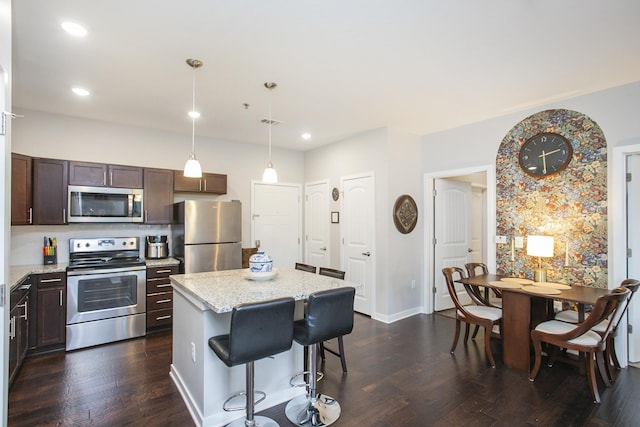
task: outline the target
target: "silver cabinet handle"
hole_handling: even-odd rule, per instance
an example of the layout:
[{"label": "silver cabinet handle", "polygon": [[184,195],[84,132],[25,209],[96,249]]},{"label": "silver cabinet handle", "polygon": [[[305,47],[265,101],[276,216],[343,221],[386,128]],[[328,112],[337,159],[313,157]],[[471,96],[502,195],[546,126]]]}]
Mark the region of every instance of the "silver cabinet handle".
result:
[{"label": "silver cabinet handle", "polygon": [[145,215],[144,222],[148,222],[148,211],[149,210],[145,209]]},{"label": "silver cabinet handle", "polygon": [[9,325],[9,336],[12,341],[15,337],[15,316],[14,316],[12,317],[11,317]]},{"label": "silver cabinet handle", "polygon": [[171,286],[171,284],[160,284],[155,286],[158,288],[172,287]]},{"label": "silver cabinet handle", "polygon": [[363,252],[362,255],[369,257],[371,255],[369,251],[365,252]]},{"label": "silver cabinet handle", "polygon": [[110,177],[110,181],[109,186],[112,186],[113,184],[113,173],[111,170],[109,175]]},{"label": "silver cabinet handle", "polygon": [[61,221],[65,224],[67,223],[66,214],[66,210],[67,209],[63,208],[63,221]]},{"label": "silver cabinet handle", "polygon": [[172,299],[163,299],[165,300],[160,300],[156,301],[156,304],[160,304],[167,303],[172,301]]},{"label": "silver cabinet handle", "polygon": [[199,191],[202,191],[202,181],[200,178],[199,183]]},{"label": "silver cabinet handle", "polygon": [[107,186],[105,185],[107,184],[106,182],[106,169],[103,173],[103,185]]},{"label": "silver cabinet handle", "polygon": [[162,273],[169,273],[172,271],[169,269],[167,270],[158,270],[155,272],[159,274]]},{"label": "silver cabinet handle", "polygon": [[60,278],[54,278],[50,279],[44,279],[40,280],[40,283],[47,283],[60,282],[63,280]]},{"label": "silver cabinet handle", "polygon": [[168,319],[172,317],[171,315],[166,315],[164,316],[160,316],[156,317],[156,320],[163,320]]},{"label": "silver cabinet handle", "polygon": [[63,291],[61,290],[59,290],[59,306],[63,307]]},{"label": "silver cabinet handle", "polygon": [[32,215],[33,217],[33,209],[31,206],[29,209],[29,224],[33,224]]},{"label": "silver cabinet handle", "polygon": [[24,314],[21,316],[20,317],[24,319],[26,321],[28,321],[28,301],[24,301],[26,302],[23,304],[18,305],[15,307],[20,307],[24,308]]},{"label": "silver cabinet handle", "polygon": [[207,181],[208,180],[204,179],[204,192],[208,191],[207,190]]},{"label": "silver cabinet handle", "polygon": [[319,250],[325,251],[328,249],[326,247],[322,247],[318,249],[321,249]]}]

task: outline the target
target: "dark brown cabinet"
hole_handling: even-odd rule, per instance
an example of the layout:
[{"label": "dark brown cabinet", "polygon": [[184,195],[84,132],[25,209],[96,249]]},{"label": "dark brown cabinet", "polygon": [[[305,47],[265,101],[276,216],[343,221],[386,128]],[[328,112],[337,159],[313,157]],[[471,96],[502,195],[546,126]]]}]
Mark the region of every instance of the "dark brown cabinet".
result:
[{"label": "dark brown cabinet", "polygon": [[36,331],[36,346],[40,351],[44,348],[52,350],[65,347],[66,307],[66,272],[56,272],[54,273],[38,274],[34,275],[35,281],[37,298],[36,305],[37,326]]},{"label": "dark brown cabinet", "polygon": [[17,289],[11,292],[11,308],[9,320],[9,386],[13,382],[22,363],[25,357],[28,346],[29,316],[29,296],[28,285],[20,285]]},{"label": "dark brown cabinet", "polygon": [[174,171],[174,192],[181,192],[203,193],[214,194],[227,194],[227,174],[202,173],[202,178],[190,178],[184,177],[183,171]]},{"label": "dark brown cabinet", "polygon": [[29,156],[12,153],[11,192],[11,225],[28,225],[32,223],[32,158]]},{"label": "dark brown cabinet", "polygon": [[139,167],[116,165],[112,165],[97,163],[73,161],[69,163],[69,185],[96,186],[100,186],[124,188],[143,188],[143,169]]},{"label": "dark brown cabinet", "polygon": [[170,224],[172,220],[173,190],[173,185],[174,175],[172,170],[158,169],[152,169],[144,168],[144,222],[148,224]]},{"label": "dark brown cabinet", "polygon": [[45,225],[66,224],[67,193],[68,179],[68,162],[64,160],[35,158],[33,160],[33,223],[38,224]]},{"label": "dark brown cabinet", "polygon": [[170,282],[169,276],[178,273],[178,265],[167,265],[165,266],[156,266],[147,268],[147,302],[146,323],[147,331],[158,329],[172,327],[173,305],[173,291]]}]

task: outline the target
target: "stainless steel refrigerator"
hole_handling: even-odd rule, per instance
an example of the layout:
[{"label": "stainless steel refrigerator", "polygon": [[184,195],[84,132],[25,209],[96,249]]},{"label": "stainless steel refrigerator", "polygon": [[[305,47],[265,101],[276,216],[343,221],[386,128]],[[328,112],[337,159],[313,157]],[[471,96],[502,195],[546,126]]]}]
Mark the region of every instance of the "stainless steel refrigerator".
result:
[{"label": "stainless steel refrigerator", "polygon": [[235,269],[242,268],[241,229],[241,201],[222,202],[187,200],[174,204],[172,235],[174,257],[181,261],[181,273],[191,273]]}]

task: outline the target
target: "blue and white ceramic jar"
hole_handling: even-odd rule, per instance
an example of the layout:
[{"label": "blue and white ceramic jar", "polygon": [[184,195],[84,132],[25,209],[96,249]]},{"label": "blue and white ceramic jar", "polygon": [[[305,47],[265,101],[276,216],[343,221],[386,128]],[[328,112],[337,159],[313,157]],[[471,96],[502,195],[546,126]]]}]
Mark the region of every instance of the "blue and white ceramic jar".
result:
[{"label": "blue and white ceramic jar", "polygon": [[250,256],[249,261],[250,270],[253,272],[272,272],[272,261],[269,255],[265,254],[264,251],[258,251],[257,253]]}]

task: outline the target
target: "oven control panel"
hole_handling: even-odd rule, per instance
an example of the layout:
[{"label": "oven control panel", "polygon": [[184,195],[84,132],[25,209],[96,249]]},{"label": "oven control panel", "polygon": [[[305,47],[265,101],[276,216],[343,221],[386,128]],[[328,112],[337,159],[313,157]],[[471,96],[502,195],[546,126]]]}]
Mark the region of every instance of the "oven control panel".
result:
[{"label": "oven control panel", "polygon": [[91,252],[113,251],[120,250],[135,250],[139,249],[139,237],[129,237],[127,238],[100,238],[78,239],[70,239],[69,244],[70,253]]}]

